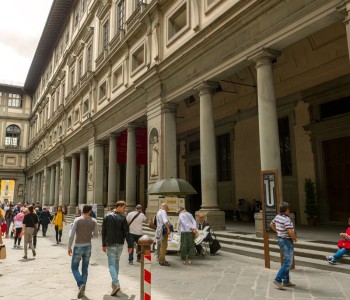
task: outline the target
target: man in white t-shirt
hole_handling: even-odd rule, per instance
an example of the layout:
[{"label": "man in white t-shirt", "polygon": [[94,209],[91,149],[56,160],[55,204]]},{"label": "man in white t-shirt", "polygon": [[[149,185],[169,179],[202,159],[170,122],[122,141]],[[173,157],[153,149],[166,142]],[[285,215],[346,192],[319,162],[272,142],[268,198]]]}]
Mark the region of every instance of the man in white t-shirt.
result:
[{"label": "man in white t-shirt", "polygon": [[[127,216],[126,219],[129,225],[130,238],[132,245],[132,249],[128,259],[129,260],[129,264],[133,264],[133,260],[134,244],[136,243],[138,244],[139,239],[143,234],[142,226],[144,222],[146,222],[147,218],[146,217],[142,212],[142,207],[140,204],[136,206],[135,211],[130,212]],[[141,249],[140,245],[138,245],[137,254],[137,262],[140,262],[141,258],[141,252],[140,254]]]}]

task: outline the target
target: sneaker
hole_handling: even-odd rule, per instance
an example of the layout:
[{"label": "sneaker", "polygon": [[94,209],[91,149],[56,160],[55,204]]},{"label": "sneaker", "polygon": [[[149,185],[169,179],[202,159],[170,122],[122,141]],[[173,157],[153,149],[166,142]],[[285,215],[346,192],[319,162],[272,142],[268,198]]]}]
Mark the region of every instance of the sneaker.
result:
[{"label": "sneaker", "polygon": [[286,283],[284,283],[283,286],[286,287],[295,287],[296,285],[290,282]]},{"label": "sneaker", "polygon": [[14,245],[13,248],[16,249],[17,247],[17,245]]},{"label": "sneaker", "polygon": [[128,263],[130,264],[128,265],[133,265],[133,261],[131,260],[130,259]]},{"label": "sneaker", "polygon": [[284,290],[285,290],[285,288],[282,283],[275,280],[275,281],[272,282],[279,288],[277,289]]},{"label": "sneaker", "polygon": [[115,296],[120,290],[120,284],[114,285],[112,283],[112,289],[111,296]]},{"label": "sneaker", "polygon": [[32,250],[33,256],[34,258],[36,255],[36,251],[34,249]]},{"label": "sneaker", "polygon": [[27,258],[26,254],[24,257],[23,255],[23,259],[27,259]]},{"label": "sneaker", "polygon": [[85,286],[86,285],[82,284],[79,289],[79,291],[77,297],[79,299],[83,298],[85,291]]}]

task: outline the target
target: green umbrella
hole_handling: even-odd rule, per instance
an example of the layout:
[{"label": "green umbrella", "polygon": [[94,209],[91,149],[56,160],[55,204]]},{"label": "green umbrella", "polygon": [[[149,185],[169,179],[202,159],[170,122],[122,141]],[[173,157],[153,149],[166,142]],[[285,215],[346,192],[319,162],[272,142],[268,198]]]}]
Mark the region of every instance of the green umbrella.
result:
[{"label": "green umbrella", "polygon": [[149,188],[148,193],[150,195],[161,195],[176,196],[192,194],[197,194],[196,190],[192,187],[192,185],[185,180],[177,178],[168,178],[170,179],[166,179],[160,180],[156,182]]}]

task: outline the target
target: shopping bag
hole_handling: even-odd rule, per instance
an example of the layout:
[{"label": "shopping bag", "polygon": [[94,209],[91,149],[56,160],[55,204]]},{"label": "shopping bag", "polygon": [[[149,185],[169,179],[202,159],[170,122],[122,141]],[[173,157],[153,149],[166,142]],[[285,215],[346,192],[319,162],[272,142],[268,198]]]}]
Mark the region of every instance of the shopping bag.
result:
[{"label": "shopping bag", "polygon": [[210,252],[211,254],[215,254],[221,247],[221,246],[218,240],[217,239],[213,239],[209,244]]},{"label": "shopping bag", "polygon": [[5,259],[6,257],[6,249],[5,245],[0,245],[0,259]]}]

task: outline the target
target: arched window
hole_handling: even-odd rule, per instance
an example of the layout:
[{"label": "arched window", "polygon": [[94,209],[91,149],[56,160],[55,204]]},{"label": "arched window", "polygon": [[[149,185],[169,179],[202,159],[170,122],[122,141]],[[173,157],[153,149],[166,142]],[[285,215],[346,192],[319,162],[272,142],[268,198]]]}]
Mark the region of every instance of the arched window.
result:
[{"label": "arched window", "polygon": [[5,146],[7,146],[7,148],[15,148],[19,147],[19,143],[21,131],[19,127],[16,125],[11,125],[7,127],[6,130]]}]

